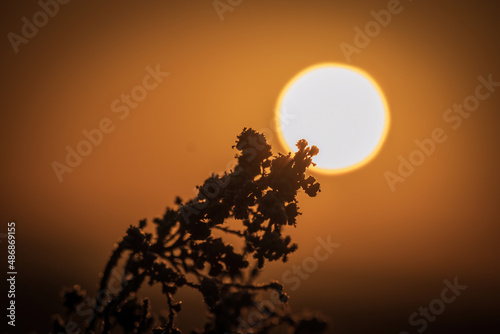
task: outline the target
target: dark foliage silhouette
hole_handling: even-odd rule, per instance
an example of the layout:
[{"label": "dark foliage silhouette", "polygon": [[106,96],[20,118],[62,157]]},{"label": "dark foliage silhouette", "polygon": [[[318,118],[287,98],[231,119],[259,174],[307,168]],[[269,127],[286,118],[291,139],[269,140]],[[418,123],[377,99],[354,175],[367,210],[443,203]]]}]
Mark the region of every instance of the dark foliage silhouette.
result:
[{"label": "dark foliage silhouette", "polygon": [[[209,177],[198,189],[198,196],[186,202],[177,197],[174,208],[167,207],[165,214],[153,220],[154,232],[148,234],[146,220],[141,220],[137,226],[130,226],[122,240],[116,244],[102,275],[92,317],[85,325],[85,333],[111,333],[116,328],[122,328],[124,333],[145,333],[164,334],[181,333],[175,325],[175,317],[181,310],[181,302],[174,299],[179,288],[187,286],[200,292],[209,312],[209,318],[204,328],[194,333],[324,333],[327,324],[316,315],[296,316],[291,314],[287,305],[288,296],[277,281],[261,284],[254,282],[266,261],[287,261],[289,255],[297,249],[290,237],[283,235],[283,227],[288,225],[295,226],[299,213],[296,197],[300,189],[313,198],[321,189],[313,176],[306,176],[306,172],[318,150],[315,146],[309,147],[305,140],[300,140],[297,144],[298,151],[294,154],[272,156],[271,148],[263,135],[251,129],[243,129],[234,146],[238,151],[237,164],[231,172]],[[65,316],[57,316],[54,322],[54,333],[68,333],[68,324],[85,298],[85,292],[78,285],[64,292]],[[154,321],[148,299],[139,299],[136,293],[143,284],[161,285],[169,315]],[[108,291],[112,271],[122,267],[121,288],[113,293]],[[279,300],[277,306],[271,308],[258,303],[259,298],[274,293]],[[242,249],[238,251],[221,237],[229,234],[241,239]],[[256,322],[247,316],[256,309],[261,315]]]}]

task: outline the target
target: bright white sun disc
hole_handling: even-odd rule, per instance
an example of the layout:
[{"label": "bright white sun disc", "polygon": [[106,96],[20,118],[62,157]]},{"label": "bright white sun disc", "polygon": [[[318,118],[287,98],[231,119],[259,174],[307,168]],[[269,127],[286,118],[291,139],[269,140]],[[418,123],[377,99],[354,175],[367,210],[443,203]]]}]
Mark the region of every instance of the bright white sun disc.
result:
[{"label": "bright white sun disc", "polygon": [[341,173],[360,167],[372,159],[381,147],[387,133],[389,124],[389,115],[386,101],[381,90],[375,81],[363,71],[353,67],[339,64],[321,64],[306,69],[293,78],[284,89],[278,101],[277,110],[279,133],[282,141],[289,150],[295,150],[295,145],[299,139],[306,139],[310,145],[316,145],[321,152],[312,160],[317,164],[316,170],[328,173]]}]

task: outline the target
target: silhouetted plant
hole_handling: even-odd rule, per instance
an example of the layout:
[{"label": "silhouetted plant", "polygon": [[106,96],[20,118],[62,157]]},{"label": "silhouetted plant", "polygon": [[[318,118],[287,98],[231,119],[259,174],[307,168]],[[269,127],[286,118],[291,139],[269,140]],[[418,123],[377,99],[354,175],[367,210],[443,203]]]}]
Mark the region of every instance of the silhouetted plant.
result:
[{"label": "silhouetted plant", "polygon": [[[181,311],[181,302],[175,300],[174,296],[179,288],[187,286],[200,291],[211,315],[203,330],[194,333],[270,333],[274,330],[296,333],[323,333],[326,329],[326,323],[316,316],[298,317],[291,315],[286,304],[288,297],[279,282],[273,281],[266,284],[256,284],[255,280],[266,261],[287,261],[290,254],[298,249],[289,236],[284,236],[282,230],[285,225],[295,226],[299,214],[296,196],[301,189],[310,196],[315,196],[321,189],[313,176],[306,176],[306,172],[318,150],[315,146],[309,147],[305,140],[300,140],[297,144],[298,151],[294,154],[272,156],[271,149],[263,135],[251,129],[244,129],[238,137],[234,147],[239,151],[235,168],[229,173],[209,177],[198,189],[198,196],[186,202],[177,197],[174,208],[167,207],[164,217],[154,218],[155,233],[146,233],[147,220],[141,220],[137,226],[130,226],[122,240],[118,242],[102,274],[99,291],[107,291],[112,271],[124,261],[121,288],[115,293],[107,293],[97,297],[93,317],[87,325],[86,332],[108,334],[114,327],[122,327],[125,333],[143,333],[166,334],[181,333],[174,323],[176,314]],[[168,316],[154,329],[149,299],[139,300],[136,293],[144,283],[151,285],[160,284],[168,307]],[[65,326],[85,297],[85,293],[78,285],[64,293],[64,305],[67,311],[65,318],[59,316],[54,323],[55,333],[66,333]],[[258,294],[266,290],[275,291],[283,304],[273,309],[258,304]],[[220,234],[231,234],[241,239],[243,246],[240,252],[221,238],[214,235],[216,230]],[[257,321],[241,321],[247,315],[257,308],[264,315]]]}]

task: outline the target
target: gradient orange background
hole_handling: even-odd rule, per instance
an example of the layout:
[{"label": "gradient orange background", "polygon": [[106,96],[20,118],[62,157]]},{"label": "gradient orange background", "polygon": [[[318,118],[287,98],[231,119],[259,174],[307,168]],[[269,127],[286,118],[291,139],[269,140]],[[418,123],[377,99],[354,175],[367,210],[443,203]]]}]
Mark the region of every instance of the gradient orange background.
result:
[{"label": "gradient orange background", "polygon": [[[193,188],[213,172],[223,171],[236,153],[230,148],[242,127],[272,128],[275,104],[283,87],[298,71],[320,62],[346,62],[339,46],[341,42],[353,43],[355,25],[361,27],[373,19],[369,11],[385,9],[388,1],[268,1],[246,0],[220,20],[210,1],[73,1],[61,7],[59,13],[15,54],[6,36],[0,44],[2,57],[1,124],[1,233],[6,233],[8,220],[17,222],[17,322],[16,333],[49,333],[50,315],[61,311],[59,292],[62,287],[78,283],[92,293],[113,245],[131,223],[162,214],[166,205],[171,205],[177,194],[186,199],[194,195]],[[499,288],[499,130],[500,88],[455,131],[442,118],[444,111],[474,92],[479,74],[500,81],[499,8],[491,2],[414,0],[401,2],[404,8],[361,53],[352,55],[352,64],[370,73],[384,91],[391,111],[391,126],[386,142],[374,160],[362,168],[343,175],[315,175],[323,187],[318,198],[299,197],[302,214],[297,228],[287,230],[300,247],[289,263],[269,265],[263,279],[280,278],[283,272],[314,253],[316,238],[329,236],[342,246],[290,295],[293,310],[319,310],[331,318],[334,333],[397,333],[404,330],[416,333],[408,323],[408,316],[440,295],[444,280],[456,277],[469,288],[428,327],[426,333],[493,333],[492,326],[498,328]],[[83,137],[82,129],[94,129],[102,118],[110,118],[117,127],[60,184],[50,164],[54,161],[64,162],[66,144],[74,148]],[[383,175],[385,171],[397,172],[399,155],[406,157],[416,148],[414,140],[428,138],[435,127],[443,128],[449,138],[392,193]],[[170,74],[123,122],[110,108],[111,102],[141,83],[148,67],[157,65]],[[30,17],[41,8],[35,3],[2,2],[2,34],[20,33],[23,16]],[[187,330],[193,324],[202,325],[205,315],[200,296],[186,292],[182,295],[186,310],[180,314],[180,326]],[[271,143],[275,152],[284,150],[275,136]],[[157,312],[164,301],[154,297]]]}]

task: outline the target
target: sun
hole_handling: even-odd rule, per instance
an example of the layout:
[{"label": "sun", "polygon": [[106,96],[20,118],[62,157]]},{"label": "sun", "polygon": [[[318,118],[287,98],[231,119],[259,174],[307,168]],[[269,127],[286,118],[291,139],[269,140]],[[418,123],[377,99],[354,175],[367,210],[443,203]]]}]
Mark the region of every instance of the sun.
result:
[{"label": "sun", "polygon": [[281,93],[278,100],[276,110],[278,137],[287,150],[295,149],[295,143],[301,139],[306,139],[310,145],[316,145],[320,151],[314,161],[317,165],[313,170],[323,173],[331,174],[344,173],[358,168],[366,164],[374,158],[380,149],[387,135],[390,121],[388,106],[382,90],[372,77],[364,71],[356,67],[334,63],[322,63],[305,69],[290,80]]}]

